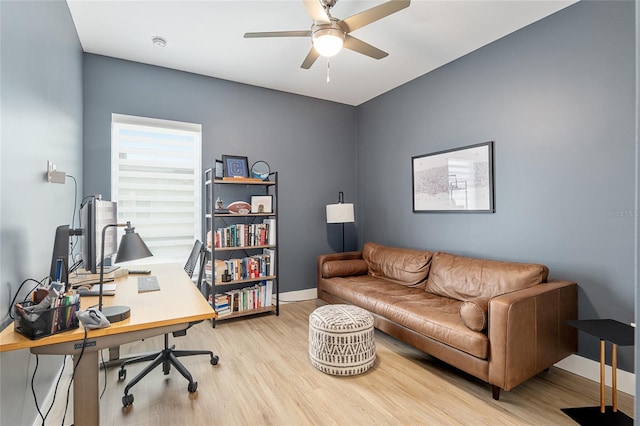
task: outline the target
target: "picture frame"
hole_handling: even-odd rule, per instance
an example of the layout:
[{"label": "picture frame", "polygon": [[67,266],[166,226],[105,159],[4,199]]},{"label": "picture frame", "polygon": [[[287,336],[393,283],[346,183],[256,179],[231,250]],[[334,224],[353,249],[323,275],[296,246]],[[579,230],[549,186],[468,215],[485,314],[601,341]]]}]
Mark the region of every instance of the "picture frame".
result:
[{"label": "picture frame", "polygon": [[412,157],[412,170],[413,212],[476,212],[495,213],[494,192],[494,178],[493,161],[494,141],[476,144]]},{"label": "picture frame", "polygon": [[254,214],[273,213],[273,195],[255,195],[251,197],[251,213]]},{"label": "picture frame", "polygon": [[223,179],[224,175],[224,164],[222,160],[215,159],[214,179]]},{"label": "picture frame", "polygon": [[222,159],[224,170],[224,177],[238,177],[249,178],[249,173],[248,160],[246,156],[224,155],[223,154]]}]

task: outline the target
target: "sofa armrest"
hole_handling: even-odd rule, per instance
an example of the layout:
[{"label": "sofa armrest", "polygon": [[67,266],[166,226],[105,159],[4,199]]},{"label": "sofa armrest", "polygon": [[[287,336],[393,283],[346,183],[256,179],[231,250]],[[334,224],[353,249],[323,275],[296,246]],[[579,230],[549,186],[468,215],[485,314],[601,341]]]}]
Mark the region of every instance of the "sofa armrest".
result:
[{"label": "sofa armrest", "polygon": [[490,344],[489,383],[505,390],[509,390],[566,357],[577,351],[577,330],[565,324],[565,320],[578,318],[577,284],[569,281],[552,280],[552,281],[495,297],[489,302],[489,340]]}]

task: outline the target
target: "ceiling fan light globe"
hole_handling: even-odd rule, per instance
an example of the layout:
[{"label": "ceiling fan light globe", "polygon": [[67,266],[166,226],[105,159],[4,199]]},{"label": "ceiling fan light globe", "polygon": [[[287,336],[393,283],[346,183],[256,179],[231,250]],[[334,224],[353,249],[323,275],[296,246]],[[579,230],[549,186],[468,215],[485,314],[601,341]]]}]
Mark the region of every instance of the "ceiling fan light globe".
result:
[{"label": "ceiling fan light globe", "polygon": [[319,29],[312,34],[312,41],[314,49],[323,57],[331,57],[339,53],[343,46],[345,39],[345,33],[333,28],[322,28],[324,29]]}]

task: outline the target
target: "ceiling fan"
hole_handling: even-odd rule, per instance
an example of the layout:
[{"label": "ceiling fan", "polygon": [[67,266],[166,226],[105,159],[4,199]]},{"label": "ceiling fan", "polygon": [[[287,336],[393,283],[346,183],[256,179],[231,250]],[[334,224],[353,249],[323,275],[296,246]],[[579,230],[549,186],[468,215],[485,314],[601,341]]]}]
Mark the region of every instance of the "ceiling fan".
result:
[{"label": "ceiling fan", "polygon": [[338,53],[343,47],[348,49],[376,59],[382,59],[389,54],[349,34],[358,29],[410,6],[410,0],[391,0],[347,18],[343,20],[333,17],[330,12],[338,0],[302,0],[313,22],[310,30],[294,31],[262,32],[252,32],[243,34],[245,38],[292,37],[311,37],[312,47],[301,65],[302,69],[309,69],[319,56],[331,57]]}]

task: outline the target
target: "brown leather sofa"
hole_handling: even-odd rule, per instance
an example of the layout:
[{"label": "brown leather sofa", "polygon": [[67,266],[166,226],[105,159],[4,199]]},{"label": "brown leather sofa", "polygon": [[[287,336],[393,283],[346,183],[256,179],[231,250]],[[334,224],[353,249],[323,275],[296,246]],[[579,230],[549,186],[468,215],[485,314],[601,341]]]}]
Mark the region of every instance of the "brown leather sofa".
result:
[{"label": "brown leather sofa", "polygon": [[317,261],[317,297],[329,303],[345,303],[359,306],[373,313],[376,328],[492,385],[494,399],[499,399],[500,389],[509,390],[548,368],[577,350],[577,331],[563,323],[564,319],[577,319],[577,284],[569,281],[547,280],[548,268],[544,265],[496,261],[458,256],[447,253],[389,247],[367,242],[362,251],[321,255]]}]

